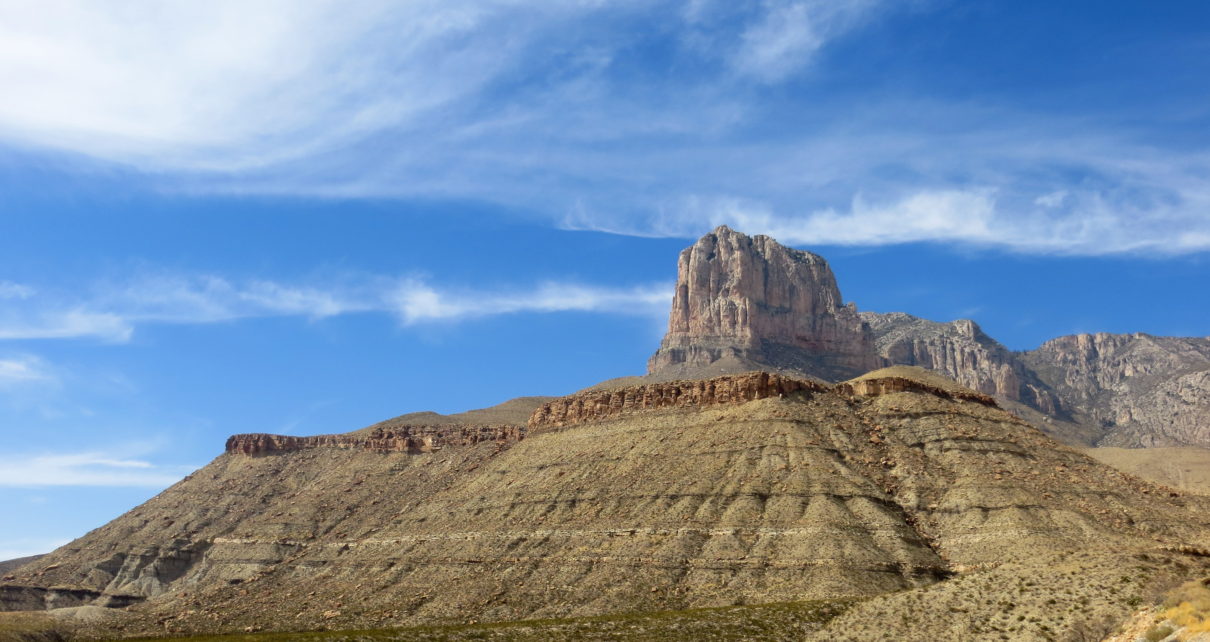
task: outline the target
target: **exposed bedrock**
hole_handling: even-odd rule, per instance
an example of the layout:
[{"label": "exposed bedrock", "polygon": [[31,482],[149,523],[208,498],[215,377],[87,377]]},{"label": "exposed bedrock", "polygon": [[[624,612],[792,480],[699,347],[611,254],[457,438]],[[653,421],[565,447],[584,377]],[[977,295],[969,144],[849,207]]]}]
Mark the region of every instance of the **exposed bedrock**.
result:
[{"label": "exposed bedrock", "polygon": [[829,380],[845,379],[884,365],[884,361],[875,354],[872,335],[853,307],[844,305],[834,276],[825,259],[812,253],[790,249],[765,236],[748,237],[722,225],[681,253],[667,335],[647,366],[651,374],[690,377],[709,367],[749,370],[756,364],[778,368],[790,368]]},{"label": "exposed bedrock", "polygon": [[119,608],[140,602],[143,598],[139,596],[123,595],[108,595],[94,590],[65,587],[49,587],[6,584],[0,586],[0,611],[39,611],[52,609],[73,607],[93,604],[115,608]]},{"label": "exposed bedrock", "polygon": [[513,442],[524,438],[526,430],[525,426],[505,425],[441,425],[437,426],[404,426],[376,429],[366,434],[358,433],[325,435],[302,437],[258,433],[233,435],[227,440],[225,452],[249,455],[257,455],[296,451],[315,448],[336,448],[384,452],[425,453],[453,446],[466,446],[484,442],[505,443]]},{"label": "exposed bedrock", "polygon": [[595,421],[646,410],[693,407],[704,407],[723,404],[735,404],[799,392],[823,392],[830,388],[820,383],[763,372],[752,372],[734,376],[725,376],[704,380],[676,381],[635,386],[614,390],[584,392],[550,401],[539,407],[530,418],[528,426],[532,429]]},{"label": "exposed bedrock", "polygon": [[1210,445],[1210,338],[1155,337],[1143,334],[1087,334],[1056,338],[1029,352],[1012,352],[967,318],[941,324],[902,313],[857,312],[853,304],[843,304],[836,279],[826,261],[815,254],[786,247],[765,236],[748,236],[721,226],[681,252],[667,333],[648,365],[650,380],[701,378],[759,369],[838,382],[887,365],[914,365],[943,373],[969,388],[997,398],[1055,436],[1072,444],[1139,446]]}]

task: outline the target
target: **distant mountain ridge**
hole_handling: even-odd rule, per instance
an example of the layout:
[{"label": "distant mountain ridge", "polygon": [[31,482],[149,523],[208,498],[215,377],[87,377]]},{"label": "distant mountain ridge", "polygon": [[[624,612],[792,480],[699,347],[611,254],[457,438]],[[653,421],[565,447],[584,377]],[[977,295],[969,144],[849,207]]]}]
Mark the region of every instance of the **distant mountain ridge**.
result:
[{"label": "distant mountain ridge", "polygon": [[1132,447],[1210,445],[1210,338],[1157,337],[1145,334],[1086,334],[1058,337],[1028,352],[1013,352],[982,331],[974,321],[933,322],[904,313],[858,312],[854,304],[844,304],[834,275],[823,256],[782,246],[768,236],[749,237],[722,225],[681,253],[668,333],[648,364],[650,378],[695,377],[753,369],[767,369],[837,381],[886,365],[915,365],[943,373],[972,389],[997,396],[1012,408],[1038,413],[1042,428],[1070,444]]}]

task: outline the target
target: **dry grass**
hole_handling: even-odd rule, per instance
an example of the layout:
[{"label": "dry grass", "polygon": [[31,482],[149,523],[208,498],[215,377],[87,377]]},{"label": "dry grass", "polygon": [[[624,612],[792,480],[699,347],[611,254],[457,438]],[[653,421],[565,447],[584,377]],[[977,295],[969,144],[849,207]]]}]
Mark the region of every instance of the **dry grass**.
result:
[{"label": "dry grass", "polygon": [[1180,629],[1179,638],[1183,640],[1190,638],[1200,633],[1210,633],[1210,577],[1203,581],[1186,583],[1173,591],[1165,602],[1166,609],[1160,616]]},{"label": "dry grass", "polygon": [[66,634],[60,625],[46,613],[38,612],[0,612],[0,642],[55,642],[66,639]]}]

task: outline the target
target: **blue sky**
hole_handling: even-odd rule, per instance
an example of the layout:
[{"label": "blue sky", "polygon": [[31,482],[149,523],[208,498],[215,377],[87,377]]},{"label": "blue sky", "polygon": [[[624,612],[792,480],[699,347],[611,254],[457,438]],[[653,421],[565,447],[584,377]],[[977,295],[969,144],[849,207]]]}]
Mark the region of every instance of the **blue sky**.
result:
[{"label": "blue sky", "polygon": [[13,518],[0,523],[0,558],[44,551],[112,518],[218,454],[227,435],[239,432],[337,433],[413,410],[459,411],[527,394],[564,394],[613,376],[640,373],[662,332],[678,250],[721,223],[821,253],[832,262],[845,296],[866,310],[903,311],[938,320],[972,317],[1012,349],[1029,349],[1058,334],[1100,331],[1206,336],[1210,238],[1210,8],[1204,2],[774,1],[762,2],[326,2],[314,0],[161,4],[67,1],[0,4],[0,282],[0,500]]}]

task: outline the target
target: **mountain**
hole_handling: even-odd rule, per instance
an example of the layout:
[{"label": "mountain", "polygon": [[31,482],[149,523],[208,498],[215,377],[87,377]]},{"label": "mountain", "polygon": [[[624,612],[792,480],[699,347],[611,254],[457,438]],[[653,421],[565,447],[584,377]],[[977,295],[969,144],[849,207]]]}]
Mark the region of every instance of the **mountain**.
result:
[{"label": "mountain", "polygon": [[973,320],[936,322],[901,313],[858,312],[852,303],[844,304],[834,275],[823,257],[783,246],[767,236],[748,237],[723,225],[680,254],[678,276],[666,337],[649,363],[649,377],[706,376],[760,368],[835,382],[887,364],[919,366],[946,374],[966,386],[991,395],[1069,444],[1136,447],[1167,446],[1210,446],[1210,339],[1099,334],[1059,337],[1029,352],[1012,352],[984,332]]},{"label": "mountain", "polygon": [[407,426],[396,423],[346,434],[311,437],[236,435],[215,461],[131,512],[20,570],[0,592],[7,607],[34,608],[38,602],[124,606],[101,630],[115,634],[229,631],[257,627],[279,630],[389,626],[426,622],[580,616],[613,612],[875,596],[927,587],[984,569],[1030,568],[1038,557],[1093,551],[1109,555],[1210,546],[1210,498],[1188,496],[1132,478],[1056,442],[998,406],[993,398],[918,368],[896,367],[834,385],[762,372],[589,391],[539,404],[526,424]]},{"label": "mountain", "polygon": [[564,397],[528,397],[457,415],[415,412],[346,433],[311,436],[235,434],[217,458],[145,504],[0,579],[0,611],[44,611],[73,622],[63,634],[104,638],[138,635],[367,628],[565,618],[526,626],[534,632],[591,628],[600,614],[648,613],[644,623],[730,617],[703,608],[790,603],[795,608],[728,612],[745,621],[773,613],[788,637],[816,639],[1098,639],[1144,600],[1210,571],[1210,497],[1159,485],[1117,470],[1051,437],[1077,442],[1200,439],[1206,340],[1104,335],[1057,339],[1027,354],[1007,350],[970,321],[938,323],[905,315],[862,312],[843,302],[831,269],[819,256],[720,228],[681,254],[668,332],[644,377],[613,380]]},{"label": "mountain", "polygon": [[649,374],[662,378],[695,377],[705,373],[738,372],[756,368],[794,371],[834,381],[856,376],[886,364],[874,351],[874,336],[853,307],[844,305],[834,276],[826,261],[818,255],[785,247],[764,236],[749,237],[722,226],[681,253],[678,262],[678,275],[667,334],[649,364]]}]

